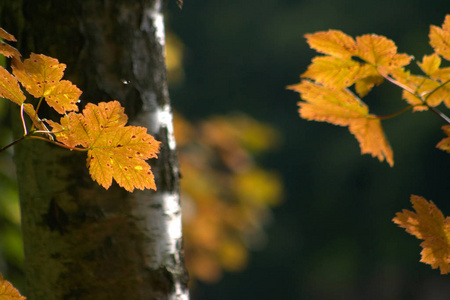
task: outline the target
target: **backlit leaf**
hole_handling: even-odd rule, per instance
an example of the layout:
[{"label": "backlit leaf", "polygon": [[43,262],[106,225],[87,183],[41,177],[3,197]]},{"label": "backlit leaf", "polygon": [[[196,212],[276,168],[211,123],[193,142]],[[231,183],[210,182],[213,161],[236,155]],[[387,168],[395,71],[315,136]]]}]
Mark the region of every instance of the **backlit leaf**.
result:
[{"label": "backlit leaf", "polygon": [[0,43],[0,54],[4,55],[5,57],[12,58],[19,58],[21,55],[19,51],[15,48],[8,44],[1,42]]},{"label": "backlit leaf", "polygon": [[446,125],[442,127],[444,133],[449,137],[445,138],[438,143],[436,147],[440,149],[449,153],[450,153],[450,125]]},{"label": "backlit leaf", "polygon": [[67,80],[62,80],[49,89],[45,93],[45,99],[48,104],[55,109],[58,113],[63,114],[67,111],[78,111],[77,103],[80,96],[82,92],[73,84]]},{"label": "backlit leaf", "polygon": [[392,40],[387,39],[386,37],[373,34],[368,34],[356,38],[358,50],[358,57],[372,65],[377,67],[378,71],[389,73],[393,69],[399,68],[409,64],[412,57],[404,54],[397,54],[397,48]]},{"label": "backlit leaf", "polygon": [[423,249],[421,252],[422,257],[420,261],[431,265],[433,269],[440,268],[441,274],[446,274],[450,272],[450,217],[445,217],[432,201],[428,201],[422,197],[413,195],[412,194],[411,199],[415,212],[407,210],[397,213],[393,221],[412,235],[424,241],[420,245]]},{"label": "backlit leaf", "polygon": [[313,34],[306,34],[305,37],[307,41],[311,48],[321,53],[331,55],[337,57],[349,59],[352,56],[356,54],[357,49],[356,44],[353,38],[340,31],[336,30],[331,30],[327,31],[318,32]]},{"label": "backlit leaf", "polygon": [[312,82],[304,80],[300,84],[287,87],[300,93],[302,99],[306,102],[299,102],[300,107],[299,112],[301,117],[308,120],[322,121],[342,126],[348,126],[351,133],[355,136],[359,143],[363,154],[368,153],[382,161],[385,159],[392,167],[393,163],[393,154],[381,127],[380,121],[374,116],[369,114],[367,106],[362,102],[352,93],[346,89],[336,89],[328,88]]},{"label": "backlit leaf", "polygon": [[19,291],[8,281],[3,278],[1,274],[0,276],[0,300],[24,300],[27,298],[25,297],[20,295]]},{"label": "backlit leaf", "polygon": [[378,72],[376,68],[370,65],[365,64],[361,67],[359,77],[361,78],[355,82],[355,89],[359,96],[363,97],[369,93],[372,88],[376,85],[380,85],[384,80],[384,79]]},{"label": "backlit leaf", "polygon": [[435,52],[443,57],[447,60],[450,60],[450,15],[446,15],[442,28],[435,26],[430,26],[430,34],[429,32],[430,45],[434,48]]},{"label": "backlit leaf", "polygon": [[15,76],[30,94],[37,98],[44,97],[47,103],[59,113],[62,114],[68,111],[77,111],[78,107],[76,104],[81,93],[79,89],[69,81],[65,80],[60,81],[63,76],[66,65],[58,62],[58,60],[41,54],[36,54],[32,53],[29,58],[22,63],[18,61],[12,64],[12,69]]},{"label": "backlit leaf", "polygon": [[3,39],[10,41],[14,41],[15,42],[17,41],[15,37],[14,36],[10,34],[2,28],[0,28],[0,38]]},{"label": "backlit leaf", "polygon": [[157,157],[160,143],[147,133],[147,129],[143,127],[131,126],[125,126],[127,119],[123,108],[117,100],[106,103],[102,102],[98,106],[91,103],[87,104],[82,114],[72,112],[62,118],[60,124],[51,121],[47,121],[56,133],[54,133],[58,141],[72,148],[79,145],[88,150],[87,163],[91,177],[106,189],[110,187],[113,179],[122,187],[131,192],[136,188],[141,189],[151,188],[156,190],[153,175],[149,166],[144,160]]},{"label": "backlit leaf", "polygon": [[350,92],[344,89],[331,89],[309,81],[303,80],[300,84],[287,87],[300,93],[302,98],[305,102],[299,102],[300,109],[299,110],[301,117],[309,120],[324,121],[337,125],[344,126],[348,126],[354,119],[368,116],[368,107],[358,99]]},{"label": "backlit leaf", "polygon": [[12,65],[13,73],[16,77],[30,94],[37,98],[44,96],[63,76],[66,67],[65,64],[60,64],[57,59],[40,54],[36,54],[32,53],[29,58],[25,60],[22,64]]},{"label": "backlit leaf", "polygon": [[367,118],[363,118],[355,119],[349,126],[349,131],[355,136],[358,141],[360,145],[361,150],[361,154],[371,154],[372,156],[378,158],[380,162],[385,159],[392,168],[394,163],[393,158],[393,152],[385,135],[382,128],[380,120],[369,114]]},{"label": "backlit leaf", "polygon": [[337,88],[342,88],[351,86],[358,78],[361,67],[359,63],[350,59],[342,59],[338,57],[328,56],[318,56],[313,59],[306,72],[300,77],[313,79],[317,82],[327,86],[331,86]]},{"label": "backlit leaf", "polygon": [[19,105],[20,105],[24,102],[26,98],[21,89],[17,81],[7,70],[0,66],[0,97],[2,97],[6,98]]},{"label": "backlit leaf", "polygon": [[[15,58],[19,58],[21,55],[17,49],[2,41],[0,41],[0,54],[10,58],[14,57]],[[16,42],[16,38],[12,35],[5,31],[4,29],[0,28],[0,39]]]},{"label": "backlit leaf", "polygon": [[440,56],[435,53],[432,53],[434,54],[427,56],[426,54],[423,58],[423,61],[418,63],[419,66],[425,74],[432,76],[439,68],[441,63],[441,59]]}]

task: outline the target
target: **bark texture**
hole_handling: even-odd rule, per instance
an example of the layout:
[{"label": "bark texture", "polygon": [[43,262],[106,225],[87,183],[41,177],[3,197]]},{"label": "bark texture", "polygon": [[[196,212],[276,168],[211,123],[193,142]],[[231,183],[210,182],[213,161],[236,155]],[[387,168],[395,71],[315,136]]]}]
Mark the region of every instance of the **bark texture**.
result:
[{"label": "bark texture", "polygon": [[[56,58],[67,65],[65,78],[73,81],[83,92],[81,103],[119,100],[125,108],[131,124],[143,126],[163,144],[158,159],[151,162],[157,185],[157,192],[148,190],[128,193],[114,184],[107,192],[91,180],[86,167],[86,155],[62,149],[41,141],[25,141],[17,145],[15,155],[19,183],[25,253],[25,264],[28,286],[26,294],[30,300],[75,299],[188,299],[187,274],[184,268],[182,250],[181,217],[178,188],[178,169],[163,55],[164,45],[164,29],[161,0],[116,0],[112,1],[102,0],[62,1],[56,0],[7,0],[1,12],[4,22],[0,25],[19,39],[19,47],[25,58],[32,52],[45,54]],[[49,111],[46,117],[55,118]]]}]

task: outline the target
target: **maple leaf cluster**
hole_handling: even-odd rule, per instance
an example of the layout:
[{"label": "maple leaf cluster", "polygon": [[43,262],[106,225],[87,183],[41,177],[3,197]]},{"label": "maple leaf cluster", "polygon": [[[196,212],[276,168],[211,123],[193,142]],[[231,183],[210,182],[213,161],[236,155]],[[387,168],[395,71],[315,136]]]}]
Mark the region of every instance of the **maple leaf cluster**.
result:
[{"label": "maple leaf cluster", "polygon": [[[450,15],[447,15],[442,27],[430,26],[430,44],[434,50],[433,54],[424,56],[422,62],[417,63],[425,75],[414,75],[404,68],[409,64],[413,57],[406,54],[397,53],[397,48],[394,42],[382,36],[371,34],[359,36],[354,39],[350,36],[338,30],[331,30],[305,35],[308,43],[311,48],[325,55],[314,57],[306,72],[301,75],[302,81],[298,84],[288,86],[289,89],[299,92],[303,101],[299,101],[299,112],[301,117],[308,120],[322,121],[341,126],[348,126],[349,130],[359,142],[362,154],[370,154],[381,161],[385,160],[393,167],[393,152],[383,131],[381,124],[381,117],[369,113],[369,108],[361,99],[369,93],[373,87],[379,85],[387,80],[403,89],[403,97],[409,105],[402,112],[411,108],[415,111],[431,109],[438,113],[434,108],[444,102],[446,107],[450,108],[450,67],[441,67],[441,59],[450,60]],[[443,150],[449,150],[448,141],[436,145]],[[440,114],[446,121],[450,122],[444,115]],[[387,117],[398,115],[395,113]],[[443,129],[448,134],[448,129]]]},{"label": "maple leaf cluster", "polygon": [[[127,126],[127,117],[123,108],[118,101],[102,102],[97,105],[88,103],[81,113],[77,113],[79,98],[82,93],[78,87],[68,80],[62,80],[66,65],[53,58],[40,54],[31,54],[29,58],[22,61],[18,50],[1,40],[0,47],[0,53],[11,59],[12,74],[0,65],[0,96],[10,100],[21,107],[24,137],[42,139],[72,150],[87,151],[87,164],[91,177],[106,189],[110,187],[113,179],[122,187],[131,192],[135,189],[156,189],[154,178],[149,165],[146,160],[157,157],[159,150],[160,143],[147,133],[147,128],[135,126]],[[38,112],[43,100],[57,112],[63,116],[59,122],[48,120],[41,120],[38,116]],[[20,85],[32,96],[39,99],[36,107],[31,103],[25,103],[27,98],[21,89]],[[0,39],[8,41],[17,41],[12,35],[0,28]],[[32,122],[31,128],[27,128],[24,118],[23,113],[27,114]]]},{"label": "maple leaf cluster", "polygon": [[[406,54],[399,54],[394,42],[382,36],[367,34],[353,38],[338,30],[331,30],[305,35],[309,46],[324,55],[315,57],[305,72],[301,76],[301,82],[287,87],[300,93],[299,112],[301,117],[308,120],[328,122],[335,125],[346,126],[359,142],[362,154],[367,153],[381,161],[385,160],[393,167],[393,153],[381,126],[381,120],[395,116],[408,110],[419,111],[431,110],[447,123],[442,129],[447,136],[438,143],[436,147],[450,153],[450,119],[435,107],[443,103],[446,108],[450,108],[450,67],[442,67],[442,60],[450,61],[450,15],[446,15],[442,27],[430,25],[429,42],[434,51],[431,55],[425,55],[418,64],[424,75],[415,75],[405,68],[411,61],[413,57]],[[396,215],[393,221],[409,233],[422,240],[421,262],[430,264],[433,269],[439,268],[442,274],[450,274],[450,217],[445,217],[433,202],[429,202],[421,197],[412,195],[411,200],[415,212],[404,210]],[[369,108],[361,99],[369,93],[373,88],[387,80],[402,89],[402,97],[409,105],[398,112],[385,116],[378,116],[369,113]]]}]

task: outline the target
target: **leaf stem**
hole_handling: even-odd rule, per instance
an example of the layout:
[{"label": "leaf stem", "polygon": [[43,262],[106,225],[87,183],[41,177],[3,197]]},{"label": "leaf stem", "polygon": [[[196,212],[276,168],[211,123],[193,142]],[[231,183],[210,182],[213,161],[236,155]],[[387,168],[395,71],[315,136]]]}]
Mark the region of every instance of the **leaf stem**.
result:
[{"label": "leaf stem", "polygon": [[20,114],[23,128],[24,132],[24,136],[26,136],[28,134],[26,126],[26,122],[25,121],[23,111],[24,113],[24,103],[21,104]]},{"label": "leaf stem", "polygon": [[411,105],[408,105],[410,106],[405,107],[402,109],[394,113],[387,115],[376,116],[377,119],[383,120],[392,118],[397,116],[413,108],[415,106]]},{"label": "leaf stem", "polygon": [[[44,98],[45,97],[41,96],[38,102],[35,112],[35,114],[34,118],[36,119],[38,115],[38,111]],[[35,128],[34,121],[31,128],[32,129],[34,129]]]}]

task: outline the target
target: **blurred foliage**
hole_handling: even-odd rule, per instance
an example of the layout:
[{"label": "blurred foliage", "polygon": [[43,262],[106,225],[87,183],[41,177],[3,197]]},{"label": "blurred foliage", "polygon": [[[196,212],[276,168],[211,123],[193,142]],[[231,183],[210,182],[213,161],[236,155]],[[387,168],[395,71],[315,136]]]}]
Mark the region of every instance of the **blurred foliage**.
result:
[{"label": "blurred foliage", "polygon": [[242,270],[246,265],[248,258],[248,251],[253,247],[261,247],[265,241],[263,226],[271,218],[270,207],[279,204],[282,197],[282,182],[275,172],[268,171],[255,162],[255,155],[260,154],[279,144],[279,134],[271,127],[261,123],[244,114],[233,114],[228,116],[214,117],[196,124],[191,124],[179,115],[175,116],[174,121],[181,171],[181,197],[182,201],[186,264],[191,276],[204,281],[216,281],[220,279],[222,270],[231,271]]}]

